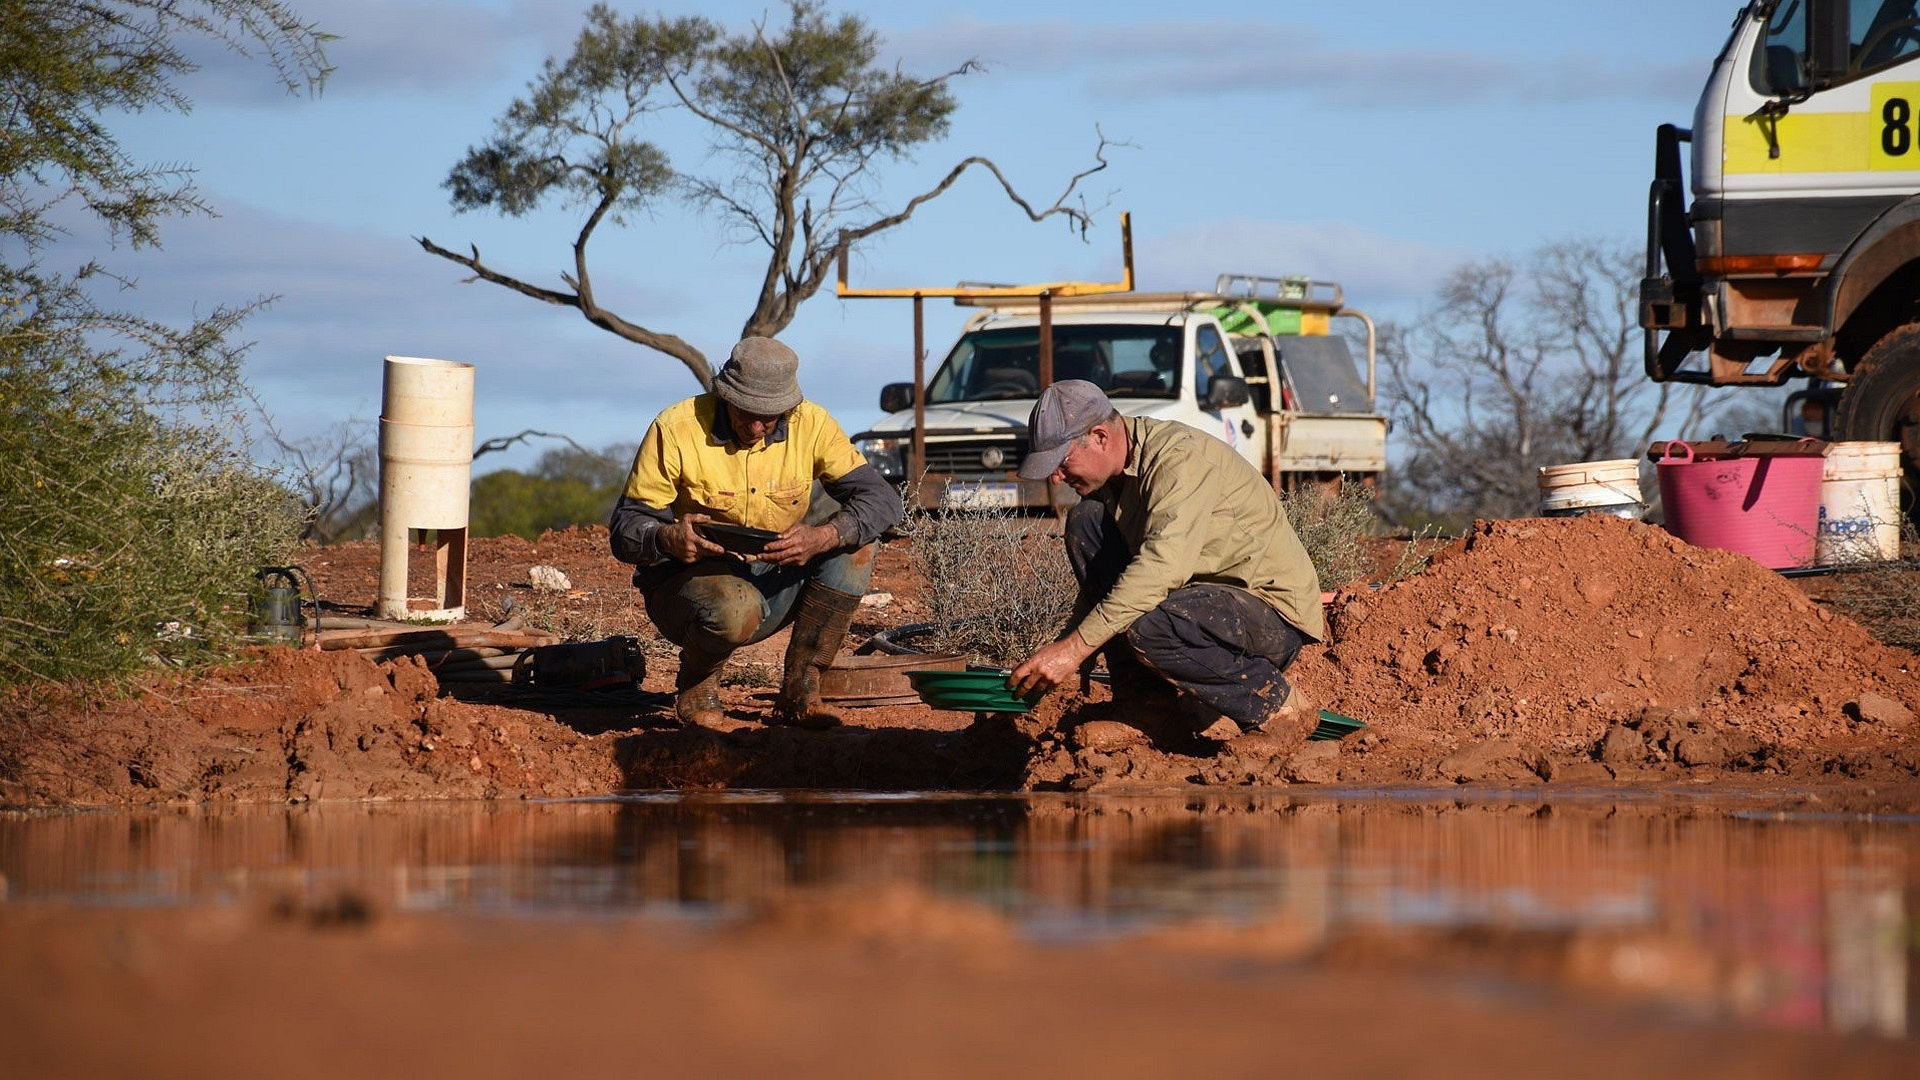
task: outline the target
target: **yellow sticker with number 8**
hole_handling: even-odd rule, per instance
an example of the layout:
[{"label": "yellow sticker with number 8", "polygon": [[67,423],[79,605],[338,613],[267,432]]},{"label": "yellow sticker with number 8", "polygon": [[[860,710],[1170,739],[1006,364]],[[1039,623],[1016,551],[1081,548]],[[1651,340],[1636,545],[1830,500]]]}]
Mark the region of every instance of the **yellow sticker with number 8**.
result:
[{"label": "yellow sticker with number 8", "polygon": [[1880,170],[1920,171],[1920,82],[1889,82],[1875,85],[1872,90],[1872,102],[1868,128],[1870,168]]}]

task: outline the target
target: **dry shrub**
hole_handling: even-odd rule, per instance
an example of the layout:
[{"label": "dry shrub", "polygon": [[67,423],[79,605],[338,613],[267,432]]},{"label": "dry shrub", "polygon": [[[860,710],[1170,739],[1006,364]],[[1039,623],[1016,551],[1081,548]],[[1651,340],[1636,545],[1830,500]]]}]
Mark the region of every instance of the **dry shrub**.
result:
[{"label": "dry shrub", "polygon": [[1316,570],[1322,590],[1333,590],[1364,577],[1371,565],[1366,540],[1374,527],[1373,490],[1361,484],[1344,482],[1328,487],[1310,484],[1284,493],[1281,498],[1285,512]]},{"label": "dry shrub", "polygon": [[1841,575],[1832,597],[1835,606],[1887,644],[1920,652],[1920,569],[1909,563],[1893,563]]},{"label": "dry shrub", "polygon": [[1436,553],[1451,541],[1435,527],[1426,526],[1400,540],[1394,561],[1383,569],[1379,577],[1381,582],[1393,582],[1424,572]]},{"label": "dry shrub", "polygon": [[1375,489],[1363,484],[1343,481],[1332,486],[1308,485],[1283,493],[1280,501],[1314,567],[1322,590],[1331,591],[1376,575],[1380,580],[1391,581],[1417,574],[1424,568],[1434,548],[1435,529],[1425,528],[1399,543],[1391,562],[1384,562],[1379,552],[1380,541],[1371,538],[1379,521],[1373,505],[1378,496]]},{"label": "dry shrub", "polygon": [[908,538],[908,557],[925,584],[924,603],[934,627],[929,645],[933,651],[962,654],[996,665],[1014,665],[1057,636],[1070,616],[1077,589],[1053,518],[1031,518],[1012,509],[914,512],[899,530]]}]

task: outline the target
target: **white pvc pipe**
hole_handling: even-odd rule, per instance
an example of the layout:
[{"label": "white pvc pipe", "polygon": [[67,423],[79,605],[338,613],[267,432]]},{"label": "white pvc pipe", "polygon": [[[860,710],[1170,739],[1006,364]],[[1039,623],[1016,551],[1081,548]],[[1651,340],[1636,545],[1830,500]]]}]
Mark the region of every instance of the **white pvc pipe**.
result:
[{"label": "white pvc pipe", "polygon": [[[380,420],[381,575],[379,609],[383,618],[464,618],[465,532],[468,526],[473,438],[474,368],[469,364],[422,358],[389,356],[385,360],[382,416]],[[441,534],[437,555],[438,607],[409,611],[407,561],[410,530],[433,530]]]}]

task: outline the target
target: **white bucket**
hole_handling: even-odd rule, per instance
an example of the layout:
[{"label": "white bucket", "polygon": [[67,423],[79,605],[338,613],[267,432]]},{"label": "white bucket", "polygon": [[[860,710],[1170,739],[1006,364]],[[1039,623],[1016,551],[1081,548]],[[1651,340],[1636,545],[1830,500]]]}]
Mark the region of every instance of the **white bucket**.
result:
[{"label": "white bucket", "polygon": [[1902,469],[1900,442],[1853,441],[1832,443],[1826,457],[1822,480],[1815,559],[1816,565],[1835,565],[1855,562],[1896,559],[1899,555],[1900,528],[1899,485]]},{"label": "white bucket", "polygon": [[1540,467],[1538,480],[1541,493],[1539,512],[1543,517],[1569,517],[1595,513],[1637,520],[1646,509],[1640,492],[1638,459],[1630,458]]}]

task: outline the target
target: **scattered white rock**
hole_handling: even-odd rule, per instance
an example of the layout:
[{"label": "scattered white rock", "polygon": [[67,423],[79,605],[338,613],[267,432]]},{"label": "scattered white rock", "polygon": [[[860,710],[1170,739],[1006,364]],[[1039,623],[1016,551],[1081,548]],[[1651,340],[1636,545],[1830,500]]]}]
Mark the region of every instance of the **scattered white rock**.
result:
[{"label": "scattered white rock", "polygon": [[859,604],[863,607],[884,607],[892,603],[894,597],[890,592],[880,591],[868,592],[860,598]]},{"label": "scattered white rock", "polygon": [[534,589],[544,591],[566,592],[572,589],[570,579],[559,569],[546,565],[535,565],[530,568],[528,574],[530,583]]}]

